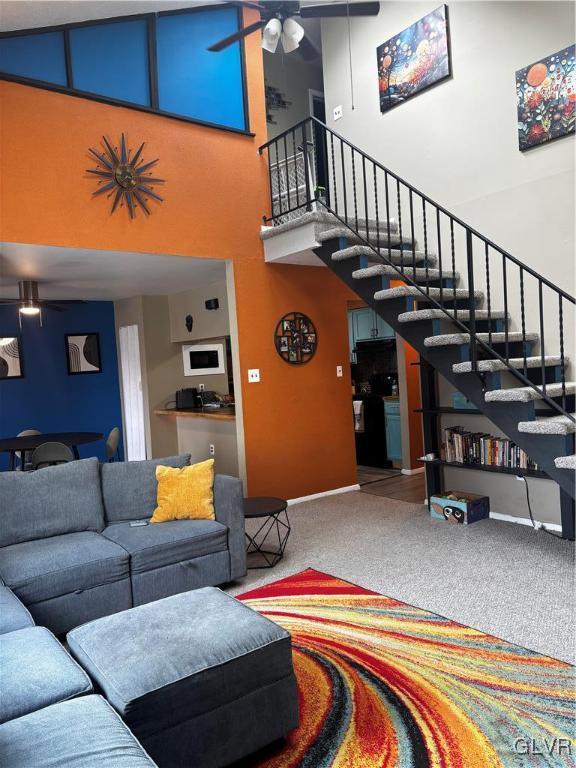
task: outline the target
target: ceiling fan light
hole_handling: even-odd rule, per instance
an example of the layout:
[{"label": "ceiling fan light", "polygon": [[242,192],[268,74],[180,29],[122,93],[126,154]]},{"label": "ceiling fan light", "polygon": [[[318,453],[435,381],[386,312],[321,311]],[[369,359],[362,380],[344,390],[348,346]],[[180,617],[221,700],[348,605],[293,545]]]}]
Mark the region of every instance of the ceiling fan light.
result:
[{"label": "ceiling fan light", "polygon": [[297,49],[305,33],[304,28],[292,18],[289,18],[284,21],[281,38],[283,48],[285,53],[290,53]]},{"label": "ceiling fan light", "polygon": [[10,345],[10,344],[16,340],[16,338],[14,337],[3,337],[1,338],[0,339],[0,346],[2,347]]},{"label": "ceiling fan light", "polygon": [[275,53],[282,31],[282,24],[280,20],[276,18],[272,18],[264,27],[261,47],[271,53]]},{"label": "ceiling fan light", "polygon": [[40,307],[32,305],[27,305],[19,307],[19,312],[24,315],[31,316],[38,315],[40,312]]}]

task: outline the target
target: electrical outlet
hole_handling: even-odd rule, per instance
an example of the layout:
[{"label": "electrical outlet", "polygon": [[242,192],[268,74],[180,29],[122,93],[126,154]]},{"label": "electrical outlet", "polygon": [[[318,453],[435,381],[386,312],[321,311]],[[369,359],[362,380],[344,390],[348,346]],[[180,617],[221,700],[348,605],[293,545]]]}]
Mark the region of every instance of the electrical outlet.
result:
[{"label": "electrical outlet", "polygon": [[258,369],[249,369],[248,372],[248,382],[251,383],[256,383],[260,382],[260,370]]},{"label": "electrical outlet", "polygon": [[205,390],[205,386],[204,383],[200,383],[198,386],[199,391],[202,392]]},{"label": "electrical outlet", "polygon": [[342,105],[339,105],[334,108],[333,113],[333,118],[335,122],[343,117],[343,109]]},{"label": "electrical outlet", "polygon": [[341,365],[337,365],[336,368],[336,376],[339,377],[343,377],[343,368]]},{"label": "electrical outlet", "polygon": [[209,454],[212,456],[216,455],[215,454],[215,448],[214,444],[210,444],[209,447]]}]

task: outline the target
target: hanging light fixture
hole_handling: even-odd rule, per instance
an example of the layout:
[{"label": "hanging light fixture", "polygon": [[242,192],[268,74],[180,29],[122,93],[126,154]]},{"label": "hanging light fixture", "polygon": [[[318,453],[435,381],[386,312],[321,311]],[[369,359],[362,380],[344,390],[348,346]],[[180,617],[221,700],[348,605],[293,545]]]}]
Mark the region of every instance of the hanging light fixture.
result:
[{"label": "hanging light fixture", "polygon": [[282,32],[281,39],[283,48],[285,53],[289,53],[297,49],[305,33],[303,27],[290,17],[285,20],[282,26]]},{"label": "hanging light fixture", "polygon": [[19,282],[19,300],[20,304],[19,308],[19,312],[24,315],[32,316],[40,314],[41,309],[39,303],[38,285],[36,281],[25,280]]},{"label": "hanging light fixture", "polygon": [[272,53],[275,53],[282,31],[282,22],[277,18],[272,18],[266,25],[263,31],[262,42],[262,48]]}]

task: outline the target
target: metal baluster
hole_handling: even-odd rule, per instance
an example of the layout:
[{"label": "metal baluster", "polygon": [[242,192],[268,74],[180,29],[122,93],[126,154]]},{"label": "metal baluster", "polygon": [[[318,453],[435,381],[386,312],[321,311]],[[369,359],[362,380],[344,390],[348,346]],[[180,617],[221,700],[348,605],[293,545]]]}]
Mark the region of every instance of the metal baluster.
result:
[{"label": "metal baluster", "polygon": [[304,156],[304,169],[305,179],[306,201],[306,211],[311,211],[312,209],[310,182],[308,171],[308,150],[307,127],[307,120],[302,125],[303,150]]},{"label": "metal baluster", "polygon": [[[268,146],[267,150],[268,162],[268,172],[270,192],[270,201],[271,205],[270,216],[271,220],[275,221],[274,206],[273,180],[272,173],[272,165],[270,149]],[[265,222],[267,217],[264,217]]]},{"label": "metal baluster", "polygon": [[440,215],[440,209],[437,208],[436,211],[437,235],[438,257],[438,268],[440,276],[439,284],[440,290],[440,305],[444,308],[443,299],[443,284],[442,261],[441,232]]},{"label": "metal baluster", "polygon": [[544,395],[546,395],[546,376],[545,353],[544,321],[543,302],[543,285],[540,279],[538,283],[539,295],[539,307],[540,329],[540,345],[541,367],[542,387]]},{"label": "metal baluster", "polygon": [[365,155],[362,155],[362,162],[363,182],[364,204],[365,216],[366,236],[366,240],[370,242],[369,215],[368,210],[367,183],[366,170],[366,159]]},{"label": "metal baluster", "polygon": [[355,151],[353,147],[351,147],[352,166],[353,184],[354,213],[356,231],[358,232],[358,216],[357,193],[356,183],[355,166],[355,158],[354,160]]},{"label": "metal baluster", "polygon": [[347,224],[348,222],[347,195],[346,175],[345,168],[344,142],[339,138],[340,144],[340,148],[342,171],[343,189],[344,217]]},{"label": "metal baluster", "polygon": [[398,216],[399,224],[399,243],[401,266],[401,270],[403,274],[404,271],[404,258],[402,246],[402,225],[401,206],[400,183],[398,179],[396,179],[397,193]]},{"label": "metal baluster", "polygon": [[321,145],[326,187],[325,192],[326,205],[329,209],[331,206],[331,198],[329,186],[329,174],[328,155],[326,131],[324,127],[316,124],[317,131],[316,136],[321,135]]},{"label": "metal baluster", "polygon": [[454,229],[454,221],[451,217],[450,222],[451,248],[452,274],[454,314],[454,319],[457,319],[458,313],[456,302],[456,281],[455,258],[455,252]]},{"label": "metal baluster", "polygon": [[425,200],[422,196],[422,212],[423,216],[424,238],[425,269],[426,289],[427,296],[430,292],[429,279],[428,252],[427,229],[427,220],[426,213]]},{"label": "metal baluster", "polygon": [[509,350],[509,333],[508,310],[508,300],[507,277],[507,264],[505,255],[502,254],[503,284],[504,312],[505,345],[505,356],[507,363],[510,359]]},{"label": "metal baluster", "polygon": [[468,283],[470,315],[470,322],[469,326],[470,334],[470,358],[472,371],[477,371],[476,327],[475,314],[474,281],[473,254],[472,234],[470,230],[466,228],[466,245],[467,261]]},{"label": "metal baluster", "polygon": [[486,281],[487,299],[488,321],[488,337],[489,345],[492,346],[492,332],[491,309],[490,275],[489,254],[489,247],[487,242],[485,242],[485,261]]},{"label": "metal baluster", "polygon": [[282,194],[282,185],[280,168],[279,159],[278,142],[276,140],[274,143],[275,150],[276,164],[277,175],[278,191],[279,215],[282,216],[283,211]]},{"label": "metal baluster", "polygon": [[286,133],[283,138],[284,152],[284,158],[286,173],[286,180],[287,202],[287,208],[289,212],[291,209],[290,184],[288,165],[288,161],[287,140]]},{"label": "metal baluster", "polygon": [[560,343],[561,380],[562,390],[562,408],[566,413],[566,383],[565,368],[564,345],[563,316],[563,303],[562,305],[563,298],[561,294],[559,296],[559,321]]},{"label": "metal baluster", "polygon": [[392,262],[391,253],[392,248],[391,243],[390,211],[389,200],[388,177],[387,171],[385,171],[385,186],[386,208],[387,226],[388,248],[388,258],[390,263]]},{"label": "metal baluster", "polygon": [[[413,192],[411,188],[409,191],[409,205],[410,217],[411,239],[412,261],[412,278],[415,283],[416,281],[415,277],[416,273],[416,267],[415,244],[414,223],[413,200]],[[402,252],[402,272],[404,272],[403,249]]]},{"label": "metal baluster", "polygon": [[[295,167],[296,194],[297,209],[301,208],[300,207],[300,200],[298,170],[298,158],[296,142],[296,132],[292,129],[292,138],[293,152]],[[304,172],[305,170],[305,163],[304,165]]]},{"label": "metal baluster", "polygon": [[520,281],[520,297],[521,319],[522,336],[523,358],[523,368],[524,376],[527,376],[526,343],[525,320],[525,312],[524,289],[524,270],[520,265],[519,269]]},{"label": "metal baluster", "polygon": [[378,200],[377,177],[377,167],[375,163],[372,163],[373,165],[374,190],[375,210],[376,236],[376,246],[379,256],[380,254],[380,234],[379,211]]},{"label": "metal baluster", "polygon": [[334,145],[334,137],[331,131],[330,133],[331,156],[332,172],[333,187],[334,207],[334,212],[338,215],[338,198],[337,191],[336,172],[335,168]]}]

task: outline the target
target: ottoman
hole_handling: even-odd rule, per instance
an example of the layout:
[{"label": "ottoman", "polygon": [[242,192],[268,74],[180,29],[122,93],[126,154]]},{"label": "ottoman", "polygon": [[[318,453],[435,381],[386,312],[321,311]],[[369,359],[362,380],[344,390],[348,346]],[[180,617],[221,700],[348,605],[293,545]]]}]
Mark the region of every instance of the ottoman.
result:
[{"label": "ottoman", "polygon": [[160,768],[191,766],[195,768],[218,768],[229,764],[284,736],[298,724],[298,696],[292,661],[290,636],[285,630],[218,589],[210,587],[183,593],[92,621],[70,631],[67,636],[70,651],[89,674]]}]

